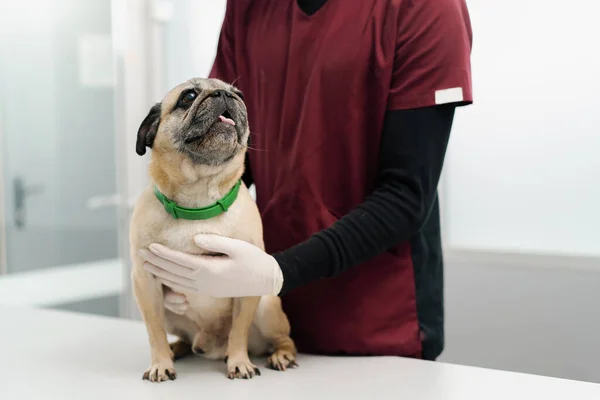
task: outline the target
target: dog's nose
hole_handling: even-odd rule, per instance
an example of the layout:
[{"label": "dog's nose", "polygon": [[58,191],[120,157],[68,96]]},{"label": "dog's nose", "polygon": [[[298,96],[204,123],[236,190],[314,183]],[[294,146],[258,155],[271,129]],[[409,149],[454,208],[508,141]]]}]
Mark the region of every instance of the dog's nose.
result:
[{"label": "dog's nose", "polygon": [[226,97],[224,96],[231,98],[233,97],[233,94],[225,90],[219,89],[220,90],[216,90],[211,93],[211,97]]}]

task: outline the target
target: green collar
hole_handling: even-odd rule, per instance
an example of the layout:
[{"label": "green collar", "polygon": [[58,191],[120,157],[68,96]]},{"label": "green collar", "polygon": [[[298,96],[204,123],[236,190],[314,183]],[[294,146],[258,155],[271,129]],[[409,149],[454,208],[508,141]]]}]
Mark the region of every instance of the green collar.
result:
[{"label": "green collar", "polygon": [[163,205],[167,213],[169,213],[174,219],[198,220],[204,220],[212,218],[227,212],[238,196],[241,181],[240,179],[225,196],[213,204],[212,205],[200,208],[189,208],[181,207],[161,193],[155,185],[154,192],[156,197]]}]

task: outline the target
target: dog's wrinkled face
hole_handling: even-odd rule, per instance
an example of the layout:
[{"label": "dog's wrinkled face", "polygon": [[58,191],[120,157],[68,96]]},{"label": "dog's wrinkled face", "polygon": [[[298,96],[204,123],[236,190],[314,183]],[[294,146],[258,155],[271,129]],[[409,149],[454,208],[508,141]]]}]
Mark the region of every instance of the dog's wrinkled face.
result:
[{"label": "dog's wrinkled face", "polygon": [[136,150],[139,155],[145,154],[146,146],[165,153],[174,151],[184,153],[193,163],[214,166],[225,163],[246,147],[249,133],[246,109],[241,92],[236,88],[219,80],[194,78],[172,89],[161,102],[152,107],[148,115],[139,127]]}]

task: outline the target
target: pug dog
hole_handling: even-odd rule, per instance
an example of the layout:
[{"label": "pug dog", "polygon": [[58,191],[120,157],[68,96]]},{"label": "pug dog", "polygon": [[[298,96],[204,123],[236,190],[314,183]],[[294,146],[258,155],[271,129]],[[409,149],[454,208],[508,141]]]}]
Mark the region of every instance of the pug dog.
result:
[{"label": "pug dog", "polygon": [[[181,316],[164,308],[162,282],[145,270],[140,252],[145,252],[151,243],[158,243],[189,254],[208,254],[193,243],[193,236],[203,233],[216,234],[243,240],[264,249],[261,219],[256,205],[241,180],[249,135],[248,118],[242,94],[237,88],[219,80],[194,78],[170,90],[161,102],[154,105],[138,130],[136,152],[142,157],[148,148],[152,149],[149,170],[151,184],[138,199],[133,214],[130,233],[133,293],[148,332],[151,357],[150,366],[142,377],[156,383],[176,379],[174,360],[191,353],[211,359],[226,359],[228,377],[249,379],[261,373],[250,360],[249,353],[258,356],[269,353],[267,366],[281,370],[295,366],[296,348],[290,336],[290,325],[277,296],[237,298],[212,298],[197,292],[184,292],[190,308]],[[159,199],[159,194],[180,207],[194,209],[212,206],[234,190],[238,190],[236,198],[226,211],[208,219],[194,220],[174,217],[166,204]],[[166,333],[175,335],[179,340],[169,345]]]}]

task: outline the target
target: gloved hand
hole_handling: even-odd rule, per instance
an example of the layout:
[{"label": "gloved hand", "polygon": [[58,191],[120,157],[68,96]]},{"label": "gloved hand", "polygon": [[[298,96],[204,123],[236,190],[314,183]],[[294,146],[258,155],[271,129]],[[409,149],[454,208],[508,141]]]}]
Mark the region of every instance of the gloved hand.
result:
[{"label": "gloved hand", "polygon": [[177,314],[182,315],[186,313],[189,308],[189,304],[184,294],[179,293],[175,292],[168,287],[166,287],[164,291],[164,307]]},{"label": "gloved hand", "polygon": [[212,252],[224,254],[224,256],[203,256],[193,255],[173,250],[159,244],[153,244],[149,246],[149,251],[143,248],[139,254],[145,261],[144,268],[161,280],[164,285],[169,287],[176,292],[194,291],[213,297],[244,297],[268,295],[277,295],[281,290],[283,283],[283,275],[279,265],[274,258],[250,243],[217,235],[196,235],[194,239],[195,244],[202,249]]}]

